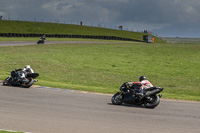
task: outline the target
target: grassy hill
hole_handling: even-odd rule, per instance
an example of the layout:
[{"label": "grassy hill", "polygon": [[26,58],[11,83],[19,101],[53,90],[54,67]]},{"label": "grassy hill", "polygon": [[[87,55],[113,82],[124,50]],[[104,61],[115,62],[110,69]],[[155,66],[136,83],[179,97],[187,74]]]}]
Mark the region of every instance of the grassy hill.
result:
[{"label": "grassy hill", "polygon": [[[81,35],[87,35],[106,36],[114,36],[118,37],[134,39],[139,40],[143,40],[143,35],[147,35],[146,34],[137,32],[128,31],[118,30],[103,28],[94,27],[75,25],[69,24],[49,23],[33,22],[17,21],[13,21],[1,20],[0,23],[0,33],[24,33],[43,34],[62,34]],[[155,37],[155,42],[163,42],[162,40]]]}]

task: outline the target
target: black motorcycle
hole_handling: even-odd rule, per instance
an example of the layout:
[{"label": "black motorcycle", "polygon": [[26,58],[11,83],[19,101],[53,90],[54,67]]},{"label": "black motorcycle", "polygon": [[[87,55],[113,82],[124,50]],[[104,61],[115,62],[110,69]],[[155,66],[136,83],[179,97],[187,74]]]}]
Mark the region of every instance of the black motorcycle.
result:
[{"label": "black motorcycle", "polygon": [[37,44],[44,44],[46,39],[46,35],[43,35],[37,42]]},{"label": "black motorcycle", "polygon": [[37,44],[44,44],[45,43],[45,39],[41,39],[37,41]]},{"label": "black motorcycle", "polygon": [[140,87],[142,86],[140,82],[133,82],[130,86],[126,81],[120,88],[120,92],[118,92],[113,96],[111,100],[114,105],[120,105],[124,103],[128,104],[132,104],[143,105],[147,108],[155,108],[160,103],[160,99],[162,95],[161,94],[157,95],[159,93],[162,91],[163,91],[164,88],[157,87],[153,87],[143,90],[142,95],[139,91]]},{"label": "black motorcycle", "polygon": [[3,85],[6,86],[12,85],[13,86],[21,86],[25,88],[27,88],[31,87],[34,83],[35,82],[39,81],[38,80],[34,80],[35,78],[39,76],[39,75],[38,73],[24,74],[27,76],[23,79],[20,78],[20,77],[22,73],[21,71],[12,71],[11,74],[11,76],[6,78],[3,82]]}]

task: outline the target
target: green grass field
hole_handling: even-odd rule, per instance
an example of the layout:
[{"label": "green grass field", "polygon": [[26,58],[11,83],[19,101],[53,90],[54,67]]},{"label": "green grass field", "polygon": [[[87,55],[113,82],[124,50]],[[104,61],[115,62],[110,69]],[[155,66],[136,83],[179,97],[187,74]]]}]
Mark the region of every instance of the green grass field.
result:
[{"label": "green grass field", "polygon": [[[143,35],[147,35],[147,34],[136,32],[120,30],[116,30],[112,29],[95,27],[84,26],[68,24],[50,23],[29,22],[21,21],[15,21],[1,20],[0,23],[0,33],[23,33],[46,34],[63,34],[80,35],[107,36],[114,36],[118,37],[134,39],[143,41]],[[155,37],[155,42],[161,42],[163,43],[164,41]]]},{"label": "green grass field", "polygon": [[0,133],[24,133],[22,132],[9,131],[0,130]]},{"label": "green grass field", "polygon": [[11,70],[23,67],[27,64],[31,65],[34,70],[40,74],[38,85],[44,86],[57,87],[70,89],[106,93],[116,93],[123,82],[130,81],[138,81],[139,76],[144,75],[152,82],[154,86],[159,86],[165,88],[162,94],[164,98],[176,99],[193,100],[200,101],[200,87],[199,83],[200,79],[200,72],[199,68],[200,64],[200,45],[198,44],[191,45],[185,44],[162,44],[154,43],[156,44],[129,42],[130,43],[122,42],[111,42],[113,43],[97,44],[50,44],[40,45],[20,46],[0,47],[0,79],[2,80],[10,75]]},{"label": "green grass field", "polygon": [[1,29],[0,33],[27,33],[46,34],[64,34],[83,35],[93,35],[112,36],[116,36],[129,38],[138,39],[142,39],[143,33],[141,33],[126,31],[116,30],[104,28],[92,27],[76,25],[68,24],[49,23],[30,22],[18,21],[9,21],[3,20],[1,21],[0,22],[0,29]]}]

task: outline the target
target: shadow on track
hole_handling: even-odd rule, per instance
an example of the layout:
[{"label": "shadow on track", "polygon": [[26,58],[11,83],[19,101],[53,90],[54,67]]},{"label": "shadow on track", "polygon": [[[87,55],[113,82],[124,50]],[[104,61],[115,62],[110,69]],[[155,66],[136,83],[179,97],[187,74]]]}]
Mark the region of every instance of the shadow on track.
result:
[{"label": "shadow on track", "polygon": [[146,108],[142,105],[132,104],[124,104],[118,105],[114,105],[111,103],[107,103],[109,105],[114,106],[118,106],[131,107],[140,108],[149,109],[153,109],[151,108]]}]

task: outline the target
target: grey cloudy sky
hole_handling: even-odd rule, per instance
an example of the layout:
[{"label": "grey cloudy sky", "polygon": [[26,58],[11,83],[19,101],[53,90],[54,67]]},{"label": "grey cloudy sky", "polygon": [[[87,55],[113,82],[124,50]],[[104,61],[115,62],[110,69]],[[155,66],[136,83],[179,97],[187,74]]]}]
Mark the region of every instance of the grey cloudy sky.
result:
[{"label": "grey cloudy sky", "polygon": [[200,0],[0,0],[0,15],[3,15],[3,19],[21,20],[25,20],[34,21],[36,17],[36,21],[54,22],[59,20],[59,22],[74,23],[78,24],[81,20],[85,25],[104,25],[107,27],[117,26],[122,25],[130,30],[132,29],[135,31],[141,31],[145,29],[152,31],[162,36],[169,36],[192,37],[200,37]]}]

